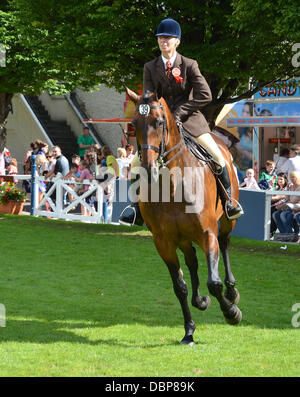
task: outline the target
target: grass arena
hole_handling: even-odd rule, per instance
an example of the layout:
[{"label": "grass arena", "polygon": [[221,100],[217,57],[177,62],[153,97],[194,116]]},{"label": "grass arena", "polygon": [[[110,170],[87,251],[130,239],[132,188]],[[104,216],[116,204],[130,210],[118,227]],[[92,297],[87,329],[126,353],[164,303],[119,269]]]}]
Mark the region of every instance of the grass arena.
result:
[{"label": "grass arena", "polygon": [[[300,263],[299,246],[268,242],[260,242],[232,237],[230,251],[231,264],[240,294],[240,302],[243,318],[238,326],[227,325],[215,297],[205,313],[191,307],[192,314],[197,327],[194,336],[194,347],[178,345],[182,333],[182,316],[166,266],[156,251],[149,231],[143,228],[59,221],[23,216],[0,215],[1,242],[1,257],[0,302],[2,310],[0,333],[0,376],[19,377],[35,376],[92,377],[269,377],[300,377],[299,337],[300,315]],[[199,263],[200,294],[209,295],[207,287],[207,266],[203,253],[197,248]],[[191,292],[188,270],[184,264],[183,255],[179,253],[185,280]],[[224,280],[223,262],[220,258],[219,271]]]}]

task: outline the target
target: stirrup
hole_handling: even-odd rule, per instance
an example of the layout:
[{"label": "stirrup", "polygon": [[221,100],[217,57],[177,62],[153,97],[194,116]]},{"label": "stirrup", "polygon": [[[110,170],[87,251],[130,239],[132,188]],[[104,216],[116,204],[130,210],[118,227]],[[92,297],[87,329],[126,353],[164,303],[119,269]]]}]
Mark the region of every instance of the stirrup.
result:
[{"label": "stirrup", "polygon": [[[229,199],[231,200],[227,200],[224,207],[226,216],[228,220],[233,220],[238,218],[244,214],[244,213],[243,209],[241,205],[236,199],[232,198]],[[233,202],[237,204],[238,205],[234,208],[236,209],[240,212],[234,215],[230,216],[229,217],[228,210],[228,204],[230,203]]]},{"label": "stirrup", "polygon": [[[125,207],[122,211],[119,217],[119,223],[123,225],[129,226],[133,226],[135,223],[136,218],[137,214],[135,207],[131,206],[133,205],[129,205]],[[132,211],[133,209],[134,214],[133,221],[132,223],[125,222],[120,219],[122,218],[123,214],[129,207]]]}]

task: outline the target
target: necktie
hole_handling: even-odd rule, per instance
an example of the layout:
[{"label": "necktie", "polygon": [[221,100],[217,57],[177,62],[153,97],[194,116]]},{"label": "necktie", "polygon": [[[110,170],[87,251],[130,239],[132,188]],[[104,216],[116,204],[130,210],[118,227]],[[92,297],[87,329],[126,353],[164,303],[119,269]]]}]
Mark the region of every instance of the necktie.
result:
[{"label": "necktie", "polygon": [[166,74],[169,79],[170,79],[172,72],[172,66],[170,61],[167,61],[166,64]]}]

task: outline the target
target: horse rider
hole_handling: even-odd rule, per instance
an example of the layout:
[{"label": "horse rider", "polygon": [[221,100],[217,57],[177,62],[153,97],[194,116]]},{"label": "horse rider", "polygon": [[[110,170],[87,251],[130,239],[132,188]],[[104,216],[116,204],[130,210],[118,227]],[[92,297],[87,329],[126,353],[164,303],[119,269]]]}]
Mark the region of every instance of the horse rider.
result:
[{"label": "horse rider", "polygon": [[[216,176],[222,184],[227,194],[220,189],[220,197],[225,212],[229,220],[236,219],[242,215],[243,211],[240,205],[234,206],[231,201],[231,184],[224,158],[218,146],[212,137],[209,126],[204,116],[201,111],[212,99],[211,91],[205,79],[201,74],[198,65],[196,61],[185,57],[177,52],[177,48],[180,43],[181,35],[181,29],[179,23],[171,18],[168,18],[161,21],[157,29],[156,35],[161,55],[157,58],[149,62],[144,65],[143,80],[143,90],[153,92],[161,85],[164,98],[172,113],[177,124],[182,126],[210,154],[217,165],[217,171]],[[133,210],[129,216],[120,216],[120,223],[127,224],[132,224],[135,218],[135,224],[142,225],[143,221],[139,209],[138,203],[133,203],[131,207],[136,211],[136,218]],[[141,166],[137,152],[132,162],[132,168]]]}]

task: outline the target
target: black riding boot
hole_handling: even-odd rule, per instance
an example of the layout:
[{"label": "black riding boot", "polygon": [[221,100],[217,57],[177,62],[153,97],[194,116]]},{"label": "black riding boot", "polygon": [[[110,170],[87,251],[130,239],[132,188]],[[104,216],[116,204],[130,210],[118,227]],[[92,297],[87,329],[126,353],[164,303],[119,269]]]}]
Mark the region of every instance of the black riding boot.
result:
[{"label": "black riding boot", "polygon": [[[144,222],[144,221],[141,214],[139,206],[138,201],[136,202],[131,204],[131,206],[126,207],[123,211],[119,219],[120,224],[123,224],[131,226],[134,225],[143,226]],[[134,182],[136,182],[139,177],[138,175],[137,179],[133,178],[129,181],[131,186]],[[130,214],[126,216],[122,214],[128,209],[129,212],[130,210]],[[137,194],[139,194],[139,190],[138,189]]]},{"label": "black riding boot", "polygon": [[[119,219],[120,224],[133,225],[143,226],[144,222],[140,211],[138,202],[134,203],[132,203],[131,206],[126,207],[125,209],[129,209],[131,210],[130,214],[125,216],[125,215],[122,214]],[[124,209],[123,213],[125,211]]]},{"label": "black riding boot", "polygon": [[227,198],[226,195],[222,188],[223,187],[218,186],[218,188],[223,208],[226,215],[229,220],[233,220],[238,218],[242,215],[244,214],[243,210],[241,206],[238,202],[236,207],[232,204],[231,195],[231,185],[229,176],[228,171],[226,166],[225,165],[222,169],[220,174],[216,174],[216,176],[223,186],[228,196]]}]

